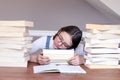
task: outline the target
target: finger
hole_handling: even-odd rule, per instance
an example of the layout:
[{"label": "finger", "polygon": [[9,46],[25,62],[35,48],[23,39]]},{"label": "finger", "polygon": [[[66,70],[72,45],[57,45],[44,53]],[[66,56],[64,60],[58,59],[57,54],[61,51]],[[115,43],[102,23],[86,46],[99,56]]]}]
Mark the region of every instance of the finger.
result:
[{"label": "finger", "polygon": [[37,62],[40,64],[47,64],[51,61],[44,59],[40,60]]}]

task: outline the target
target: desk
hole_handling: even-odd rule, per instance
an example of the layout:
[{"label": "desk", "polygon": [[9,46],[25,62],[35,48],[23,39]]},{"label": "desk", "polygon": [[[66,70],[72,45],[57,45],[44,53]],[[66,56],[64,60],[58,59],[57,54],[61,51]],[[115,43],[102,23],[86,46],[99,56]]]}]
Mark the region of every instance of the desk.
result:
[{"label": "desk", "polygon": [[29,63],[28,68],[12,68],[0,67],[0,80],[120,80],[120,69],[107,69],[103,70],[105,69],[97,70],[98,69],[94,70],[96,69],[91,70],[86,67],[83,65],[80,66],[83,67],[87,72],[87,74],[69,74],[53,73],[48,73],[34,74],[33,71],[33,66],[38,65],[34,63]]}]

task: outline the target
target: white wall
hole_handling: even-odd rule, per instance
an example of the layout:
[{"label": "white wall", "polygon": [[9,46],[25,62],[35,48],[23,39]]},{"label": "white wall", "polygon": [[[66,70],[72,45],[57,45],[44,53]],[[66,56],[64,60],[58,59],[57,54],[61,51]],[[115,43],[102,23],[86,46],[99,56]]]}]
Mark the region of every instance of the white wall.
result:
[{"label": "white wall", "polygon": [[120,24],[120,7],[119,3],[120,5],[120,0],[84,0],[87,1],[90,5],[91,3],[91,7],[92,6],[98,10],[111,20],[113,20],[111,21],[117,23],[115,24]]},{"label": "white wall", "polygon": [[114,11],[114,12],[120,16],[120,0],[108,0],[110,1],[106,0],[101,0],[104,4]]},{"label": "white wall", "polygon": [[85,24],[90,23],[94,23],[109,24],[114,23],[101,13],[91,6],[84,0],[0,0],[0,20],[29,20],[34,22],[34,28],[31,29],[44,30],[58,30],[60,27],[68,25],[75,25],[79,26],[82,30],[85,30]]}]

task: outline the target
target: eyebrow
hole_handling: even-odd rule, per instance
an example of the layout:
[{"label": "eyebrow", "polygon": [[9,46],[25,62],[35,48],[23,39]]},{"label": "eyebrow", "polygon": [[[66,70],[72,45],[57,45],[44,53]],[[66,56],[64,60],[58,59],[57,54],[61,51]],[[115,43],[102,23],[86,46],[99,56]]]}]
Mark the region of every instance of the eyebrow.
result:
[{"label": "eyebrow", "polygon": [[[63,43],[64,44],[66,44],[64,46],[66,47],[70,47],[70,45],[69,45],[64,41],[63,37],[59,34],[58,35],[61,39],[62,37]],[[67,45],[68,46],[66,46],[66,45]]]}]

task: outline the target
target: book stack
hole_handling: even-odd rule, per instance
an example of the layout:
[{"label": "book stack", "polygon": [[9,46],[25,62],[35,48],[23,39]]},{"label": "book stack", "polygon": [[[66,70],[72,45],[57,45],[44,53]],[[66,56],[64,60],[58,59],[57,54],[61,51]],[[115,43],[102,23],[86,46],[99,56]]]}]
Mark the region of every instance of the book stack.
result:
[{"label": "book stack", "polygon": [[120,40],[120,25],[107,25],[91,24],[87,24],[86,27],[85,42],[85,50],[87,53],[86,58],[86,62],[85,64],[87,67],[92,69],[92,68],[96,69],[94,68],[120,68],[120,46],[119,48]]},{"label": "book stack", "polygon": [[31,43],[33,38],[30,36],[28,31],[29,27],[33,27],[33,22],[29,21],[0,21],[0,67],[27,67],[28,62],[29,58],[29,57],[28,53],[31,48],[32,44]]}]

